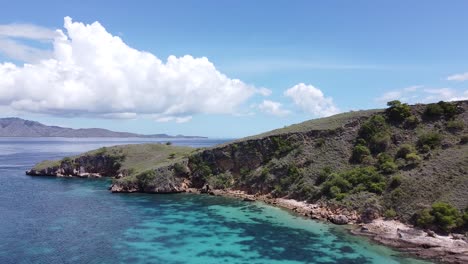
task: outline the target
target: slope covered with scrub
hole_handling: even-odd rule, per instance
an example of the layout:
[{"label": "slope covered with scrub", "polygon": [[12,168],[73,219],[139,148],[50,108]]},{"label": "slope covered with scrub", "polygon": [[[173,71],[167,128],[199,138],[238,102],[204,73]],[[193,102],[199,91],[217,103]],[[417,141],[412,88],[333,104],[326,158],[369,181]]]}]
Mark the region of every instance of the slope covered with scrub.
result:
[{"label": "slope covered with scrub", "polygon": [[[357,111],[310,121],[213,147],[194,151],[186,149],[177,159],[169,159],[165,156],[164,162],[151,164],[150,160],[144,167],[128,153],[116,163],[123,165],[112,176],[120,174],[121,178],[114,180],[112,188],[113,192],[178,192],[190,188],[201,188],[207,184],[213,189],[230,189],[241,190],[251,194],[259,194],[325,203],[376,216],[380,215],[418,223],[423,226],[447,230],[465,229],[464,222],[468,223],[468,214],[463,212],[468,206],[468,135],[467,131],[468,111],[468,101],[409,106],[396,101],[389,103],[389,108],[382,110]],[[158,150],[150,150],[148,155],[157,155]],[[438,217],[441,209],[445,218]],[[75,162],[75,168],[81,164]]]}]

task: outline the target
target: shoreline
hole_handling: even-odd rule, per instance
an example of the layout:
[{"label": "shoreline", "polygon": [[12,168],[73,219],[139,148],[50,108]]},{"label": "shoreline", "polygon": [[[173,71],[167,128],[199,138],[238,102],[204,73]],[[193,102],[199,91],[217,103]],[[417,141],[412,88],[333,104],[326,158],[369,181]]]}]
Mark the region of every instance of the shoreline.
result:
[{"label": "shoreline", "polygon": [[[360,216],[355,212],[339,208],[329,208],[322,204],[313,204],[292,199],[278,198],[272,198],[267,195],[253,195],[237,190],[212,190],[204,194],[235,198],[250,202],[259,201],[273,206],[277,206],[313,220],[327,221],[340,225],[347,225],[351,227],[349,233],[370,238],[373,242],[390,247],[398,251],[420,259],[433,261],[437,263],[468,263],[468,240],[463,239],[463,235],[452,235],[444,236],[429,232],[395,220],[386,220],[382,218],[378,218],[366,223],[360,223]],[[190,188],[186,191],[189,193],[204,193],[197,189]]]}]

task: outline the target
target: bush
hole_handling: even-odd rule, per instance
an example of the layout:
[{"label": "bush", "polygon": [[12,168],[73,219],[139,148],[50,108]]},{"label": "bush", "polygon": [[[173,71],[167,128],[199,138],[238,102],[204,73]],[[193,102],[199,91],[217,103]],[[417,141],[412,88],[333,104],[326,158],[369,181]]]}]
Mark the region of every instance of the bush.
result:
[{"label": "bush", "polygon": [[414,153],[410,153],[406,155],[405,160],[406,160],[408,165],[416,166],[420,164],[422,160],[422,159],[418,154]]},{"label": "bush", "polygon": [[373,153],[377,153],[384,152],[387,148],[389,144],[390,140],[390,136],[388,132],[382,131],[383,132],[379,132],[372,136],[369,143],[370,149]]},{"label": "bush", "polygon": [[391,189],[395,189],[399,187],[402,184],[403,180],[402,176],[400,175],[396,175],[394,176],[390,179],[389,186]]},{"label": "bush", "polygon": [[446,126],[448,130],[453,131],[458,131],[463,130],[464,126],[464,125],[463,121],[459,120],[451,120],[447,122]]},{"label": "bush", "polygon": [[411,115],[404,120],[403,125],[404,128],[411,129],[415,128],[419,124],[419,120],[416,116],[412,115]]},{"label": "bush", "polygon": [[418,143],[417,141],[418,146],[422,148],[425,145],[429,146],[431,149],[435,149],[436,147],[440,146],[442,139],[442,135],[436,132],[429,132],[419,136]]},{"label": "bush", "polygon": [[379,166],[380,170],[385,174],[390,174],[395,172],[398,171],[398,166],[392,161],[387,161],[385,162]]},{"label": "bush", "polygon": [[351,161],[358,163],[361,163],[365,157],[370,156],[371,152],[370,151],[366,146],[362,145],[356,145],[353,149]]},{"label": "bush", "polygon": [[446,119],[450,119],[454,117],[457,113],[457,107],[455,104],[442,101],[441,101],[436,104],[429,104],[426,108],[424,112],[424,116],[428,118],[438,118],[444,115]]},{"label": "bush", "polygon": [[151,186],[156,178],[156,173],[154,170],[150,170],[141,173],[136,176],[137,181],[140,188],[144,189]]},{"label": "bush", "polygon": [[435,202],[431,207],[431,209],[425,209],[420,212],[416,222],[420,226],[426,228],[434,228],[442,230],[446,232],[450,232],[451,230],[455,229],[464,225],[464,215],[461,214],[459,210],[449,204],[442,202]]},{"label": "bush", "polygon": [[321,138],[317,139],[317,140],[315,144],[315,147],[319,148],[323,146],[324,146],[325,142],[325,139],[324,138]]},{"label": "bush", "polygon": [[402,158],[406,159],[406,156],[411,153],[415,153],[416,152],[415,148],[411,145],[407,144],[402,144],[398,150],[396,154],[396,158]]},{"label": "bush", "polygon": [[331,168],[329,167],[324,167],[319,173],[315,183],[317,185],[319,185],[326,181],[329,176],[331,173]]},{"label": "bush", "polygon": [[467,144],[468,142],[468,135],[463,135],[460,140],[460,144]]},{"label": "bush", "polygon": [[424,116],[428,118],[438,118],[443,115],[444,111],[444,109],[438,104],[431,104],[427,105],[424,111]]},{"label": "bush", "polygon": [[[339,188],[339,193],[355,193],[365,191],[380,194],[385,190],[386,184],[386,179],[373,167],[364,167],[362,168],[357,168],[342,172],[342,173],[330,175],[329,179],[322,184],[322,193],[328,197],[335,198],[337,193],[336,192]],[[332,190],[333,186],[337,187]]]},{"label": "bush", "polygon": [[387,219],[394,219],[397,215],[396,211],[393,209],[389,209],[384,212],[384,217]]},{"label": "bush", "polygon": [[386,113],[389,120],[393,122],[401,122],[411,115],[411,110],[407,103],[402,103],[398,100],[394,100],[387,103],[387,107],[388,105],[390,107],[386,109]]},{"label": "bush", "polygon": [[446,102],[442,101],[441,101],[437,104],[443,109],[445,117],[448,119],[452,118],[453,117],[457,114],[457,106],[453,103]]},{"label": "bush", "polygon": [[168,141],[169,142],[164,143],[169,146],[170,145],[172,145],[172,142]]},{"label": "bush", "polygon": [[385,120],[385,117],[381,115],[375,115],[370,118],[370,119],[363,123],[363,124],[359,130],[359,137],[367,141],[369,141],[372,137],[373,136],[379,132],[387,131],[388,130],[388,126]]},{"label": "bush", "polygon": [[434,217],[431,213],[431,210],[429,209],[423,209],[419,214],[417,217],[417,219],[416,224],[421,227],[423,228],[427,228],[431,227],[433,223],[435,218]]}]

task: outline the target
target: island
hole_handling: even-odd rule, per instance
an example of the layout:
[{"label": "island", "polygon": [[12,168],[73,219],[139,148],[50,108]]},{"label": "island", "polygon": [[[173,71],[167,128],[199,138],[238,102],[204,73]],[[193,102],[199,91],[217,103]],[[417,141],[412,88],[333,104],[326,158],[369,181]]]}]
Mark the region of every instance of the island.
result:
[{"label": "island", "polygon": [[205,138],[207,137],[195,136],[189,136],[179,135],[173,136],[166,134],[152,134],[148,135],[126,132],[117,132],[100,128],[86,128],[76,129],[57,126],[48,126],[38,122],[14,117],[10,117],[6,118],[0,118],[0,137],[53,137],[76,138],[105,138],[103,137],[112,138]]}]

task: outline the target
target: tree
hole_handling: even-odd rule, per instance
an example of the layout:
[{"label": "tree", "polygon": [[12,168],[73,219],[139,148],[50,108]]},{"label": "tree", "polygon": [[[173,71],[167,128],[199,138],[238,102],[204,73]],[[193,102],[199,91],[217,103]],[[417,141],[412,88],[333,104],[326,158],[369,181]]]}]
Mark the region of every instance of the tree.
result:
[{"label": "tree", "polygon": [[407,117],[411,116],[411,109],[408,104],[399,102],[401,101],[395,100],[394,100],[387,103],[387,107],[388,105],[390,107],[386,109],[386,113],[389,120],[393,122],[400,122],[404,121]]}]

